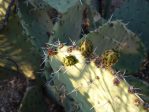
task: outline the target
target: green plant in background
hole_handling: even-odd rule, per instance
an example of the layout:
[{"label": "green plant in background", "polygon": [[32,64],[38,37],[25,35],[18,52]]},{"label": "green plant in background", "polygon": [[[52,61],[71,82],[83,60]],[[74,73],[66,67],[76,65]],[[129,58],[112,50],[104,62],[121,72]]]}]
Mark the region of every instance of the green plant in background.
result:
[{"label": "green plant in background", "polygon": [[102,13],[104,13],[103,17],[107,19],[109,17],[110,13],[110,5],[111,7],[112,0],[105,0],[104,3],[105,1],[104,5],[105,4],[104,8],[104,12]]}]

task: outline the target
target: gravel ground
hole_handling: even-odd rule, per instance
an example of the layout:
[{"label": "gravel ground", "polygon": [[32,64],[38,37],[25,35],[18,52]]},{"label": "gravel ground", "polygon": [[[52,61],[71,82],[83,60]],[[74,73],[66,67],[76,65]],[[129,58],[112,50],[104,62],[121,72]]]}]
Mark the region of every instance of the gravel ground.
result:
[{"label": "gravel ground", "polygon": [[13,78],[8,78],[10,79],[0,81],[0,112],[17,112],[17,110],[19,107],[19,106],[24,94],[26,86],[26,80],[21,78],[15,77],[11,77]]},{"label": "gravel ground", "polygon": [[[14,76],[14,77],[9,78],[4,80],[0,80],[0,112],[17,112],[20,106],[22,100],[24,96],[24,94],[26,90],[27,85],[29,85],[25,78],[22,78]],[[45,93],[44,96],[44,100],[46,101],[42,101],[46,103],[47,107],[47,112],[64,112],[64,109],[60,106],[52,102],[52,101]],[[1,75],[1,71],[0,73]]]}]

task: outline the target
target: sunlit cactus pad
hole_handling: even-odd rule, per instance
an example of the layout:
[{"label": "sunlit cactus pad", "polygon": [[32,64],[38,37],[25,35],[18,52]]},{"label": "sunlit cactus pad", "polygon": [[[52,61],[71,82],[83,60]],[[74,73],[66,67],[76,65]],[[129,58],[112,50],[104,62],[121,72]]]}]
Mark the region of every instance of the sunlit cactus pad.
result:
[{"label": "sunlit cactus pad", "polygon": [[[106,68],[102,66],[98,66],[94,63],[100,58],[94,55],[94,58],[84,57],[81,52],[77,46],[63,46],[61,47],[57,47],[57,51],[58,53],[54,55],[49,55],[49,60],[47,57],[45,76],[49,75],[49,79],[50,79],[47,83],[47,88],[50,88],[51,91],[55,97],[55,99],[61,103],[65,108],[66,112],[72,111],[79,112],[89,112],[93,111],[98,112],[148,112],[144,109],[143,105],[145,104],[143,100],[135,93],[133,93],[135,89],[131,87],[126,81],[123,77],[123,74],[115,71],[110,67]],[[74,60],[71,59],[71,65],[66,65],[63,60],[68,56],[72,56],[76,58],[78,60],[77,63],[73,63]],[[48,73],[48,68],[50,63],[54,71],[52,74]],[[72,47],[71,53],[68,49]],[[100,64],[102,65],[102,59]]]}]

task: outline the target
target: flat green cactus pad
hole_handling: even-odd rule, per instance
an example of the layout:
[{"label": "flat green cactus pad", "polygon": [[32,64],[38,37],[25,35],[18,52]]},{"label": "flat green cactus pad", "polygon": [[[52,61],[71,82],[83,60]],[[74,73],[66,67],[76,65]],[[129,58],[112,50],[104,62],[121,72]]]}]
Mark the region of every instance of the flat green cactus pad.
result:
[{"label": "flat green cactus pad", "polygon": [[43,46],[48,42],[49,36],[51,32],[52,27],[53,27],[52,21],[49,16],[48,14],[48,10],[51,10],[51,8],[48,8],[46,7],[42,9],[41,8],[37,8],[36,2],[32,2],[30,3],[29,1],[28,5],[23,1],[19,1],[18,4],[19,10],[18,14],[20,18],[21,23],[24,29],[24,33],[27,34],[33,45],[38,49]]},{"label": "flat green cactus pad", "polygon": [[148,51],[149,51],[149,40],[148,35],[149,37],[149,30],[148,32],[149,26],[149,1],[147,0],[125,0],[124,6],[123,4],[122,7],[114,12],[113,16],[113,20],[119,19],[126,23],[126,24],[128,23],[127,27],[132,31],[137,34],[140,35],[139,37],[143,42]]},{"label": "flat green cactus pad", "polygon": [[62,15],[62,16],[58,22],[54,25],[53,32],[54,33],[50,38],[51,43],[55,38],[55,40],[59,40],[58,39],[63,42],[67,42],[70,43],[70,39],[74,40],[78,40],[80,38],[81,30],[82,20],[84,7],[82,5],[78,4],[76,4],[76,5],[70,8],[69,11],[68,11]]},{"label": "flat green cactus pad", "polygon": [[141,62],[145,55],[144,47],[138,36],[134,34],[134,33],[127,29],[123,23],[119,21],[111,21],[113,22],[109,22],[100,27],[95,31],[91,32],[82,39],[82,40],[87,39],[91,40],[94,46],[95,46],[94,49],[96,49],[96,53],[100,55],[103,53],[104,53],[105,50],[114,49],[119,52],[120,52],[121,55],[119,61],[115,66],[118,69],[127,69],[128,72],[135,72],[139,69]]},{"label": "flat green cactus pad", "polygon": [[[40,66],[40,57],[38,52],[32,45],[30,41],[29,41],[27,36],[22,33],[23,30],[20,23],[19,22],[19,18],[16,16],[12,16],[8,25],[2,32],[1,30],[0,39],[0,55],[4,57],[4,59],[7,57],[11,59],[17,63],[19,68],[20,72],[23,72],[27,77],[31,78],[35,78],[34,73],[38,71]],[[6,64],[6,60],[4,61],[0,60],[0,66],[4,67],[8,66],[8,68],[13,68],[11,69],[16,70],[16,68],[15,64],[11,63],[7,61],[7,63]]]},{"label": "flat green cactus pad", "polygon": [[[49,77],[52,77],[47,86],[53,93],[57,100],[61,102],[61,104],[65,107],[66,111],[67,112],[71,111],[80,112],[89,112],[91,111],[100,112],[145,112],[147,111],[143,109],[143,104],[144,104],[143,100],[135,93],[131,93],[129,89],[130,85],[121,77],[110,68],[111,69],[106,69],[101,67],[97,67],[94,62],[95,58],[88,63],[87,64],[85,57],[81,55],[83,54],[77,49],[73,49],[72,52],[67,52],[69,47],[65,46],[61,48],[58,48],[58,52],[55,56],[50,56],[51,59],[48,60],[46,64],[48,68],[49,63],[50,63],[54,71],[51,75],[49,73]],[[74,56],[78,61],[79,62],[71,66],[63,66],[63,59],[69,55]]]}]

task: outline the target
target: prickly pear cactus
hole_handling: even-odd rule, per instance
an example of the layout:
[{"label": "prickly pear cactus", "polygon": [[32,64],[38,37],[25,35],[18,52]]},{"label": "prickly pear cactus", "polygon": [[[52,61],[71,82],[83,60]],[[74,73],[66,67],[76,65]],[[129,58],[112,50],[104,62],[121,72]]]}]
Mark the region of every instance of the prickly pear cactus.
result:
[{"label": "prickly pear cactus", "polygon": [[[48,76],[47,80],[49,80],[46,85],[50,94],[55,97],[56,100],[65,107],[65,111],[68,112],[91,112],[89,111],[101,112],[148,112],[145,109],[144,105],[146,105],[144,101],[136,94],[138,93],[134,93],[135,88],[133,88],[127,83],[122,74],[113,70],[112,67],[106,68],[102,66],[103,58],[102,60],[103,55],[101,56],[96,56],[94,53],[92,57],[88,56],[83,56],[81,51],[79,50],[81,49],[76,46],[57,46],[57,54],[53,55],[48,55],[47,53],[46,60],[46,66],[45,75]],[[52,67],[54,72],[50,74],[48,71],[49,63]],[[109,53],[108,57],[112,57],[114,55]],[[67,59],[68,64],[65,63],[64,59]],[[73,48],[70,53],[70,47]],[[94,62],[98,62],[98,64],[96,63]],[[67,58],[70,57],[72,58]]]},{"label": "prickly pear cactus", "polygon": [[24,30],[24,33],[28,35],[29,39],[36,48],[39,49],[43,46],[44,46],[47,41],[48,43],[49,36],[50,38],[51,30],[53,26],[52,20],[50,15],[49,10],[53,10],[49,7],[45,7],[47,6],[40,0],[35,1],[33,0],[29,1],[31,0],[22,1],[20,0],[18,3],[18,15],[20,18],[21,23]]},{"label": "prickly pear cactus", "polygon": [[[69,10],[64,11],[64,12],[59,11],[59,7],[55,6],[59,4],[52,5],[53,3],[57,3],[57,2],[49,0],[43,0],[45,1],[37,0],[39,1],[31,0],[32,1],[28,0],[24,1],[19,1],[18,4],[19,9],[18,12],[19,17],[25,32],[30,38],[30,39],[35,46],[39,48],[43,46],[43,44],[47,42],[48,38],[50,37],[51,44],[53,40],[57,40],[58,39],[61,41],[69,43],[72,42],[69,40],[76,40],[80,39],[80,38],[84,32],[82,28],[83,25],[89,24],[90,29],[94,30],[96,27],[95,21],[96,23],[99,19],[97,12],[97,9],[93,8],[93,4],[95,5],[95,3],[92,3],[90,0],[86,3],[78,0],[74,3],[73,1],[70,1],[70,5],[71,3],[74,4],[69,6]],[[60,1],[60,8],[61,6],[62,8],[65,3]],[[88,10],[87,14],[86,15],[86,10]],[[96,14],[92,14],[95,13],[97,13]]]},{"label": "prickly pear cactus", "polygon": [[[94,50],[96,50],[96,53],[100,55],[104,53],[105,50],[109,50],[112,49],[121,54],[119,61],[115,66],[118,69],[123,69],[123,70],[127,69],[128,72],[135,72],[139,69],[141,62],[145,55],[145,52],[144,47],[142,43],[136,34],[135,34],[125,27],[125,23],[124,25],[121,21],[111,21],[113,22],[108,22],[104,24],[104,25],[100,27],[96,30],[84,36],[85,37],[80,40],[84,40],[89,39],[95,47],[94,46]],[[81,41],[78,42],[81,43]],[[129,57],[129,61],[128,59]]]},{"label": "prickly pear cactus", "polygon": [[81,27],[83,14],[84,6],[83,6],[79,3],[77,4],[69,9],[70,10],[65,13],[61,15],[63,16],[60,19],[59,17],[59,21],[54,25],[53,32],[54,34],[50,37],[50,41],[53,42],[51,41],[56,40],[58,39],[63,42],[71,42],[70,39],[73,40],[78,40],[80,37],[81,31]]},{"label": "prickly pear cactus", "polygon": [[[123,4],[122,7],[114,12],[113,16],[113,20],[119,19],[126,23],[126,24],[128,23],[127,27],[132,31],[141,36],[138,37],[143,41],[143,42],[145,45],[147,49],[148,50],[149,50],[149,46],[148,48],[149,42],[149,37],[148,39],[149,31],[148,33],[149,25],[149,1],[147,0],[125,0],[124,6]],[[141,7],[140,5],[141,3]]]}]

